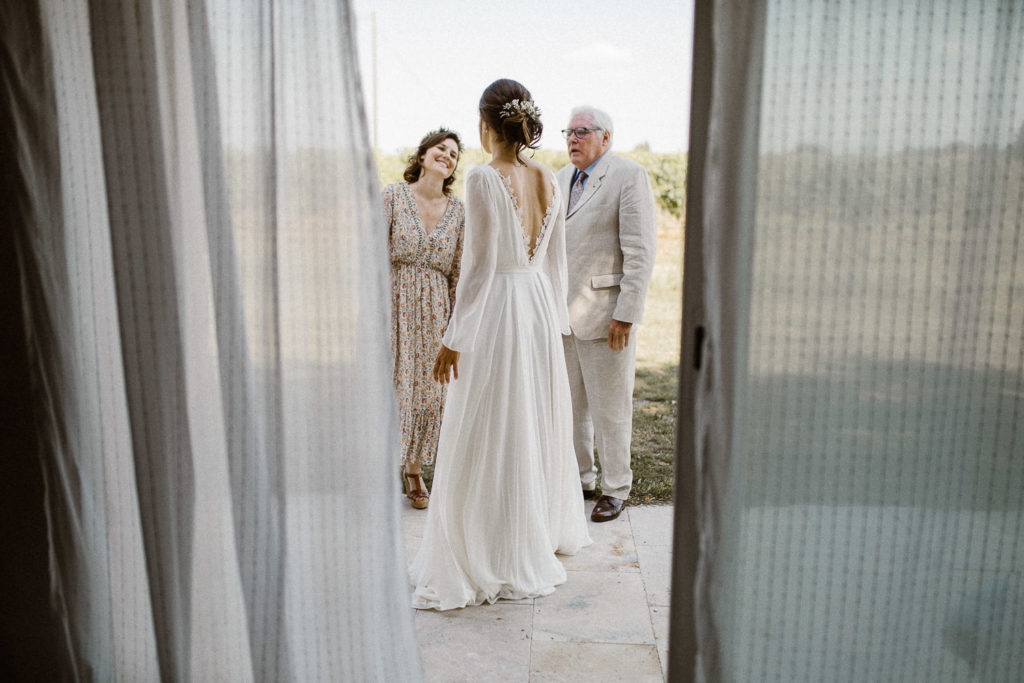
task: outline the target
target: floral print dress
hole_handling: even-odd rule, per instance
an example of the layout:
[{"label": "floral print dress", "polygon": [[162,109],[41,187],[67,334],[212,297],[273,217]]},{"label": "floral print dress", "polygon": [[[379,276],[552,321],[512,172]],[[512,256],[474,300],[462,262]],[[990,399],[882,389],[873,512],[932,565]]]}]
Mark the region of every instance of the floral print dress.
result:
[{"label": "floral print dress", "polygon": [[389,229],[389,250],[392,278],[391,346],[395,363],[393,377],[399,408],[403,468],[410,463],[434,464],[447,386],[433,380],[432,371],[454,304],[463,246],[465,215],[463,202],[453,194],[448,194],[448,204],[440,221],[429,233],[423,224],[410,185],[404,182],[387,185],[383,192],[383,206]]}]

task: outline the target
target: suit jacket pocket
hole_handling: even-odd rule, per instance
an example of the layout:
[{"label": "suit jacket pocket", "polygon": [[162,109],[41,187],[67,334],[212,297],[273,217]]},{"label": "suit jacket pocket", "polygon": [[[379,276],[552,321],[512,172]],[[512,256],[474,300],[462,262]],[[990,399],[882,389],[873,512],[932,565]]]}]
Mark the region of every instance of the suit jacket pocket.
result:
[{"label": "suit jacket pocket", "polygon": [[607,288],[619,285],[623,277],[623,273],[616,273],[614,274],[610,274],[593,276],[591,280],[591,285],[592,289],[598,289]]}]

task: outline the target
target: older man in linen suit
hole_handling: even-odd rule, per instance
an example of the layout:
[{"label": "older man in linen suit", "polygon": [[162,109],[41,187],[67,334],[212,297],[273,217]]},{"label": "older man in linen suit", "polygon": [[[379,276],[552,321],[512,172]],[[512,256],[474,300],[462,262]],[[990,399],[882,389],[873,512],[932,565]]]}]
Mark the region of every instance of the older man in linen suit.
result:
[{"label": "older man in linen suit", "polygon": [[635,326],[640,324],[656,251],[656,224],[653,194],[645,168],[610,152],[614,125],[607,114],[590,106],[574,108],[565,134],[570,162],[556,176],[567,202],[566,235],[568,266],[568,306],[572,333],[562,337],[573,401],[575,449],[585,498],[596,496],[597,472],[594,455],[595,441],[602,471],[601,493],[590,518],[597,523],[617,519],[631,491],[632,396],[635,374],[636,342]]}]

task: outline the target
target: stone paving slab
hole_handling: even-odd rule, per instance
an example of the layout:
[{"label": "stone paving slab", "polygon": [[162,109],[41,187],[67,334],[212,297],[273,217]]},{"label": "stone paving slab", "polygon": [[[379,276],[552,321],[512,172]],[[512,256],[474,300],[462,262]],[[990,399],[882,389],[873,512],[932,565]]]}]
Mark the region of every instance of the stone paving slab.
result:
[{"label": "stone paving slab", "polygon": [[[511,682],[580,681],[664,681],[668,652],[668,610],[671,563],[672,506],[628,506],[619,519],[602,524],[589,523],[593,544],[574,556],[559,556],[567,570],[568,580],[551,595],[539,598],[472,607],[444,612],[415,611],[415,622],[426,681],[465,681],[498,680]],[[421,541],[427,512],[414,510],[403,501],[401,520],[406,552],[410,561]],[[594,504],[587,502],[588,515]]]},{"label": "stone paving slab", "polygon": [[637,547],[652,545],[664,545],[671,546],[673,541],[673,522],[674,508],[670,505],[646,505],[644,506],[626,506],[625,511],[628,515],[632,532]]},{"label": "stone paving slab", "polygon": [[415,624],[426,681],[442,683],[463,681],[475,683],[482,681],[528,681],[531,659],[533,605],[500,603],[447,611],[419,610],[415,611]]},{"label": "stone paving slab", "polygon": [[646,682],[659,683],[663,680],[662,667],[655,647],[650,645],[568,642],[550,641],[546,642],[536,641],[533,646],[529,682],[534,683],[620,683],[624,681],[639,683]]},{"label": "stone paving slab", "polygon": [[637,553],[647,601],[649,605],[670,606],[671,589],[671,546],[660,545],[658,546],[639,546]]},{"label": "stone paving slab", "polygon": [[667,674],[668,668],[669,620],[669,608],[666,606],[651,606],[650,610],[658,654],[663,672]]},{"label": "stone paving slab", "polygon": [[534,638],[538,640],[559,640],[579,642],[654,644],[653,631],[642,580],[638,574],[612,571],[570,571],[568,581],[552,594],[535,601]]},{"label": "stone paving slab", "polygon": [[589,531],[593,544],[583,548],[575,556],[559,556],[567,570],[613,571],[640,572],[637,554],[629,519],[626,515],[620,515],[619,519],[598,524],[590,522]]}]

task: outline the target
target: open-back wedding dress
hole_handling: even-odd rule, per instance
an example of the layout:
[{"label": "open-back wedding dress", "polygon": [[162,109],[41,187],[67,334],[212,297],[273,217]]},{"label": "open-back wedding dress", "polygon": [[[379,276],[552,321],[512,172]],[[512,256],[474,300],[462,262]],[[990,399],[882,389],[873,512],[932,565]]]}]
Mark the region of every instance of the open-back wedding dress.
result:
[{"label": "open-back wedding dress", "polygon": [[564,216],[560,193],[551,173],[546,173],[551,192],[542,228],[531,253],[512,183],[491,165],[482,165],[469,172],[466,184],[466,225],[462,267],[453,314],[442,342],[460,354],[458,379],[450,385],[441,430],[431,500],[422,544],[410,568],[414,608],[449,609],[495,601],[547,595],[566,580],[566,572],[554,553],[573,554],[590,542],[572,440],[572,411],[560,333],[568,333]]}]

